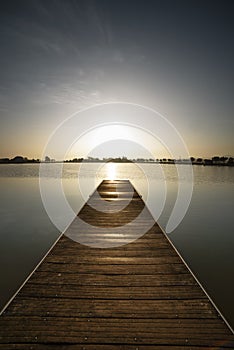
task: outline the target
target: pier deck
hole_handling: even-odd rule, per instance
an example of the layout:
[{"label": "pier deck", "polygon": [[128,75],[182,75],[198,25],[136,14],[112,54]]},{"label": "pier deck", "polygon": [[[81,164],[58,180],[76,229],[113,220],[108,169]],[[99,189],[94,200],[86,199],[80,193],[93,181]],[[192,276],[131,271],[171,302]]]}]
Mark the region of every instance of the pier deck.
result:
[{"label": "pier deck", "polygon": [[[8,350],[13,349],[34,350],[57,349],[114,350],[121,349],[158,350],[171,349],[175,350],[226,349],[234,349],[234,336],[193,276],[151,215],[138,194],[129,181],[109,181],[105,180],[95,191],[68,229],[67,233],[61,237],[0,317],[0,349]],[[73,240],[78,240],[81,244]]]}]

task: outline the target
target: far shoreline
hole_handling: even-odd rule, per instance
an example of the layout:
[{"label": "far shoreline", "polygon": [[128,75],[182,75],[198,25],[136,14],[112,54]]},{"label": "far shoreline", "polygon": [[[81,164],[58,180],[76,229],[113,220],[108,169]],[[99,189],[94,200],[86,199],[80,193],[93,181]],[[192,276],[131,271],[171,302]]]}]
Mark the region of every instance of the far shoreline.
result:
[{"label": "far shoreline", "polygon": [[234,166],[234,158],[230,157],[222,156],[223,157],[216,156],[209,158],[197,158],[191,157],[188,159],[170,159],[166,158],[158,159],[147,159],[141,158],[133,159],[129,159],[126,157],[109,158],[105,158],[101,159],[92,157],[84,158],[76,158],[65,160],[56,160],[46,156],[45,160],[35,159],[29,159],[26,157],[21,156],[17,156],[13,158],[0,158],[0,164],[41,164],[76,163],[121,163],[121,164],[125,163],[148,164],[162,164],[187,165],[220,166],[229,166],[227,167]]}]

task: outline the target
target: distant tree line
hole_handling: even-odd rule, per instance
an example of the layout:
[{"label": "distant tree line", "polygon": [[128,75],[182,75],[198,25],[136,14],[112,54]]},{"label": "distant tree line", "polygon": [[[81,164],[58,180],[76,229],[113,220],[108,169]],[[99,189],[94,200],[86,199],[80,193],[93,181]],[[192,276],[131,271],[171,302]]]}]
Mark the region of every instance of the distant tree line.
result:
[{"label": "distant tree line", "polygon": [[[188,164],[210,166],[234,166],[234,158],[225,156],[219,157],[220,156],[215,156],[211,158],[199,158],[191,157],[188,159],[173,159],[167,158],[155,159],[151,158],[147,159],[143,158],[129,159],[124,156],[122,157],[110,158],[103,158],[101,159],[96,157],[80,158],[74,158],[70,160],[58,161],[56,162],[73,163],[79,163],[83,162],[87,163],[98,162],[102,163],[104,162],[127,163],[150,163],[171,164]],[[26,163],[53,163],[57,160],[52,159],[47,155],[44,160],[36,159],[29,159],[26,157],[20,156],[16,156],[12,159],[8,158],[0,158],[0,164],[6,164],[11,163],[15,164]]]},{"label": "distant tree line", "polygon": [[75,158],[70,160],[66,160],[63,162],[68,163],[93,162],[105,162],[128,163],[132,162],[137,163],[150,163],[173,164],[183,164],[204,165],[208,165],[229,166],[233,166],[234,164],[234,159],[233,157],[229,157],[221,156],[223,157],[215,156],[214,157],[207,159],[209,158],[199,158],[191,157],[188,159],[173,159],[167,158],[155,159],[151,158],[147,159],[143,158],[129,159],[128,158],[123,156],[124,157],[110,158],[104,158],[100,159],[95,157],[88,157],[87,159],[83,158]]},{"label": "distant tree line", "polygon": [[40,163],[40,160],[38,159],[28,159],[27,157],[19,156],[15,156],[15,157],[11,159],[9,158],[1,158],[0,161],[1,165],[3,163],[15,163],[13,164],[22,163]]},{"label": "distant tree line", "polygon": [[219,156],[215,156],[210,159],[206,159],[198,158],[197,159],[193,157],[190,158],[192,164],[199,165],[208,165],[225,166],[233,166],[234,164],[234,158],[232,157],[228,157],[224,156],[220,157]]}]

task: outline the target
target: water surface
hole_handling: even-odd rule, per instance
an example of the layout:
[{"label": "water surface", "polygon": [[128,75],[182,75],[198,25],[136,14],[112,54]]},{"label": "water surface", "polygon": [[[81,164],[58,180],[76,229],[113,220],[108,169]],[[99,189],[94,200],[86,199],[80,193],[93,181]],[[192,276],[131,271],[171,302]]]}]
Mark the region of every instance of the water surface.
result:
[{"label": "water surface", "polygon": [[[179,226],[168,236],[198,279],[230,324],[234,327],[234,305],[233,301],[234,289],[234,237],[233,210],[234,168],[226,167],[212,167],[194,166],[194,191],[188,211]],[[0,166],[0,188],[1,198],[0,215],[1,219],[0,242],[0,309],[2,308],[37,264],[60,234],[49,218],[43,206],[39,189],[39,164],[9,164]],[[139,167],[133,164],[114,164],[114,167],[91,164],[82,165],[78,164],[65,164],[63,168],[62,179],[65,195],[74,212],[78,212],[88,197],[103,178],[113,176],[117,178],[129,178],[139,193],[143,195],[143,199],[148,201],[149,208],[153,216],[158,219],[160,226],[165,227],[175,202],[178,186],[176,168],[172,165],[143,164]],[[53,190],[57,175],[56,169],[58,165],[54,163],[53,167],[48,167],[47,184],[52,197],[56,200],[56,194]],[[164,199],[165,189],[167,193],[165,205],[161,213],[161,207]]]}]

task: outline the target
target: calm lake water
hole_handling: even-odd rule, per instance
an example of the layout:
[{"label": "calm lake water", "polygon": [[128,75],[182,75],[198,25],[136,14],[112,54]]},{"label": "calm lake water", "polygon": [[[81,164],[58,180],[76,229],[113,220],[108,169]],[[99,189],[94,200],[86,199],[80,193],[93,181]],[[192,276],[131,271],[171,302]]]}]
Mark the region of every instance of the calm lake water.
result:
[{"label": "calm lake water", "polygon": [[[226,167],[212,167],[194,166],[194,187],[192,199],[188,210],[180,225],[168,236],[209,295],[232,327],[234,327],[234,225],[233,221],[234,187],[234,168]],[[48,250],[60,233],[50,220],[45,210],[41,199],[39,187],[39,164],[34,164],[0,165],[0,187],[1,199],[0,214],[1,218],[0,241],[0,308],[1,310]],[[148,206],[153,216],[157,218],[159,214],[159,208],[163,200],[163,193],[162,188],[167,189],[166,202],[158,221],[164,229],[176,199],[178,185],[176,168],[172,165],[143,164],[139,166],[132,164],[115,164],[110,167],[99,164],[65,164],[63,169],[62,178],[63,187],[67,200],[75,212],[79,210],[101,180],[113,176],[117,178],[129,178],[144,200],[148,199]],[[49,168],[46,181],[52,197],[56,202],[55,183],[57,175],[56,171],[57,163]]]}]

